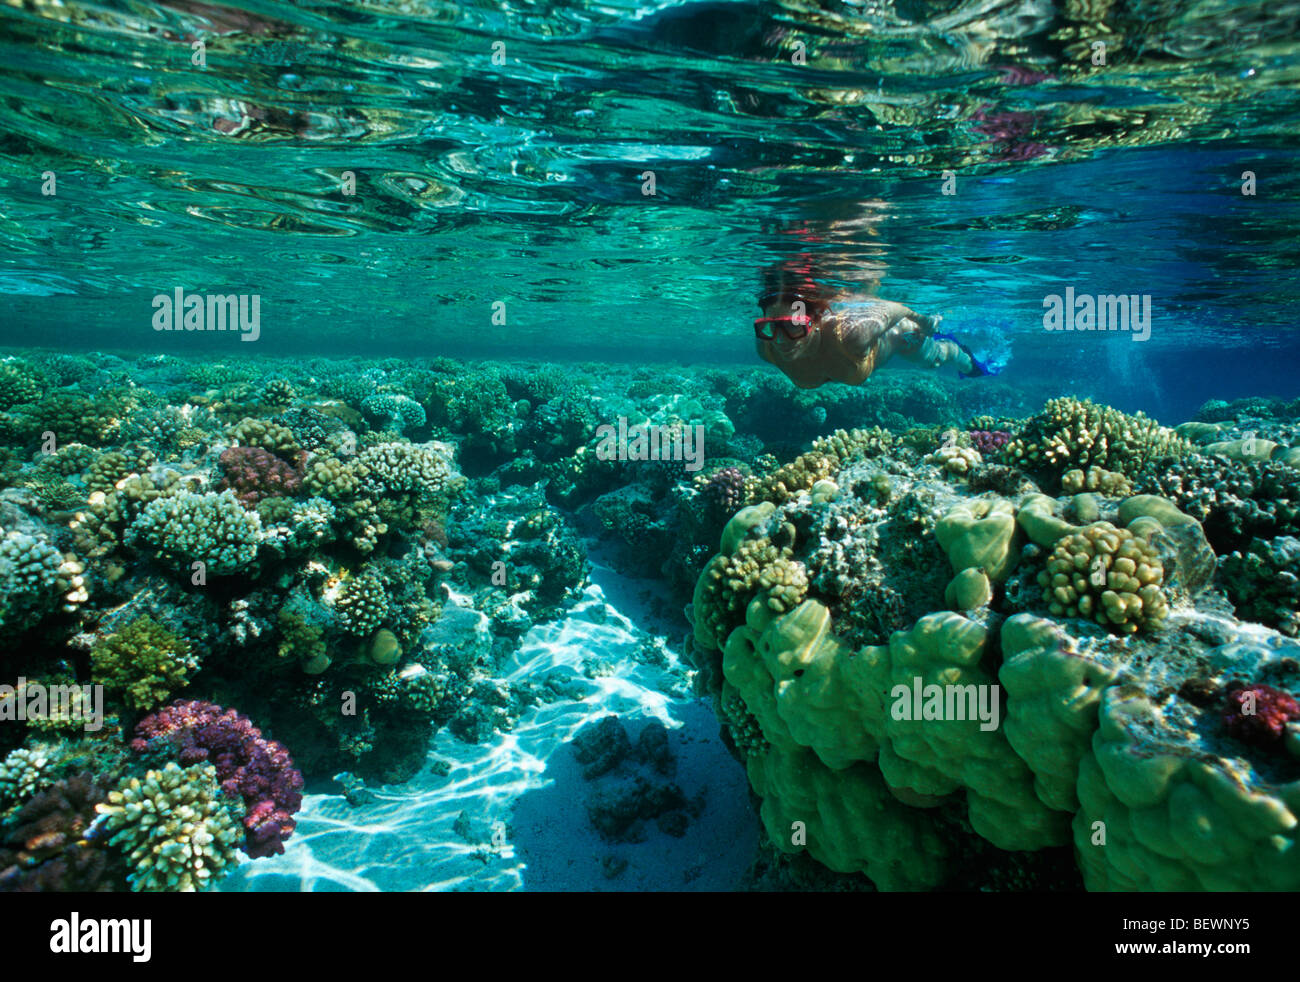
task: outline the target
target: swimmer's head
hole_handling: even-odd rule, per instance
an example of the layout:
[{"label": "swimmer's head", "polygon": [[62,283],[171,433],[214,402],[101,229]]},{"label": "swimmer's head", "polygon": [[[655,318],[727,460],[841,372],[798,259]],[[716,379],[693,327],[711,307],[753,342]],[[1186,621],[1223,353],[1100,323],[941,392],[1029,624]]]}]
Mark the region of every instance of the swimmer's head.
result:
[{"label": "swimmer's head", "polygon": [[797,358],[818,348],[819,327],[802,309],[793,314],[783,314],[778,306],[773,311],[765,311],[766,316],[756,319],[754,323],[755,336],[760,345],[767,344],[782,359]]},{"label": "swimmer's head", "polygon": [[821,318],[827,313],[829,302],[828,292],[815,278],[810,256],[802,256],[765,270],[759,303],[763,313],[754,323],[755,335],[760,344],[765,344],[782,359],[792,359],[807,355],[819,347],[818,329]]}]

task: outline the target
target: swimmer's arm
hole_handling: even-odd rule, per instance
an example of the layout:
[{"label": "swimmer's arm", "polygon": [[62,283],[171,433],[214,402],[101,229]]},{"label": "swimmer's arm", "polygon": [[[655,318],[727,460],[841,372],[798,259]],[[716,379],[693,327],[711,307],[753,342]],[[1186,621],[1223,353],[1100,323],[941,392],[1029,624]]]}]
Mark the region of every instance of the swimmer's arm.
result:
[{"label": "swimmer's arm", "polygon": [[896,302],[880,300],[859,310],[846,311],[835,326],[836,332],[844,351],[853,358],[858,360],[868,357],[890,331],[901,323],[906,327],[908,319],[929,334],[930,319],[916,313],[904,305]]}]

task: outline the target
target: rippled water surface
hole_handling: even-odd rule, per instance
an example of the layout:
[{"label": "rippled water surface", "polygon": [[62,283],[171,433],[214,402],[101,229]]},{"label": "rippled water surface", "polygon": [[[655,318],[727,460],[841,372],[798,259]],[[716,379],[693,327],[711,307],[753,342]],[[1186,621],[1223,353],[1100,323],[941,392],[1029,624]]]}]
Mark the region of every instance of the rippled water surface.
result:
[{"label": "rippled water surface", "polygon": [[[590,3],[92,3],[13,0],[0,7],[0,183],[0,288],[7,294],[2,341],[107,348],[231,347],[234,337],[159,335],[150,330],[151,297],[175,289],[261,295],[262,349],[751,362],[755,288],[764,265],[806,254],[826,283],[850,288],[878,278],[882,295],[946,315],[951,329],[1000,334],[1023,371],[1082,380],[1108,361],[1117,385],[1167,391],[1214,362],[1238,390],[1284,390],[1294,354],[1299,174],[1295,149],[1300,4],[1126,2]],[[1042,298],[1069,285],[1094,292],[1151,293],[1155,309],[1151,342],[1044,334]],[[1242,195],[1244,173],[1255,174],[1256,195]]]}]

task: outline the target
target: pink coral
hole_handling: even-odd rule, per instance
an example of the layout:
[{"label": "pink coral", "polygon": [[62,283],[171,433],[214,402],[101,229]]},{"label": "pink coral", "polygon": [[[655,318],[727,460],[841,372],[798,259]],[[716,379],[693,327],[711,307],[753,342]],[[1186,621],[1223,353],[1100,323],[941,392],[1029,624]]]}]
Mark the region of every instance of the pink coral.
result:
[{"label": "pink coral", "polygon": [[984,430],[975,430],[970,432],[972,444],[982,455],[993,455],[999,452],[1009,443],[1011,436],[1009,432],[1001,430],[988,431]]},{"label": "pink coral", "polygon": [[704,481],[701,490],[701,496],[721,515],[731,515],[744,503],[744,474],[737,467],[726,467],[715,472]]},{"label": "pink coral", "polygon": [[1244,742],[1264,746],[1274,744],[1282,738],[1287,723],[1300,717],[1300,704],[1290,694],[1263,684],[1252,684],[1229,690],[1227,697],[1227,710],[1222,717],[1226,728],[1232,736]]},{"label": "pink coral", "polygon": [[283,853],[283,843],[297,826],[292,816],[301,805],[303,778],[283,744],[263,738],[260,730],[241,714],[204,701],[178,701],[144,718],[138,725],[131,746],[134,751],[169,749],[184,766],[202,762],[213,764],[224,792],[242,798],[248,810],[244,820],[246,832],[245,851],[253,857]]},{"label": "pink coral", "polygon": [[229,448],[220,455],[219,464],[225,476],[219,486],[220,490],[233,489],[238,499],[247,507],[254,507],[263,497],[290,496],[296,494],[301,489],[303,477],[302,467],[305,461],[305,453],[300,451],[296,466],[285,461],[263,448],[242,446]]}]

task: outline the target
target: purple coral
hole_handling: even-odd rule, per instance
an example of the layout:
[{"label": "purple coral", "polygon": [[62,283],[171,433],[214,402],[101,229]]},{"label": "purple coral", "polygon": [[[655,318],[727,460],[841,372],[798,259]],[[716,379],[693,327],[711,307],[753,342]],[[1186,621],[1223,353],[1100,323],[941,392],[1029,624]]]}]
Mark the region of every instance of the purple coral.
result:
[{"label": "purple coral", "polygon": [[186,766],[201,762],[211,763],[216,768],[218,780],[226,793],[241,797],[248,810],[243,822],[246,830],[245,851],[253,858],[283,853],[283,843],[297,826],[292,816],[301,806],[303,779],[284,745],[264,738],[251,721],[234,710],[226,710],[212,702],[180,700],[144,718],[137,726],[131,748],[139,752],[170,743],[180,763]]},{"label": "purple coral", "polygon": [[1009,432],[1002,430],[974,430],[969,433],[973,447],[983,455],[994,455],[998,453],[1009,443],[1011,436]]},{"label": "purple coral", "polygon": [[711,474],[703,483],[701,494],[705,501],[720,513],[729,515],[735,512],[744,502],[744,490],[745,476],[737,467],[725,467]]},{"label": "purple coral", "polygon": [[239,446],[229,448],[220,455],[219,463],[224,475],[219,490],[233,489],[238,499],[247,507],[254,507],[262,498],[297,494],[302,485],[303,475],[302,466],[305,461],[305,452],[299,451],[298,467],[288,463],[265,449],[258,447]]},{"label": "purple coral", "polygon": [[1227,697],[1227,710],[1222,717],[1229,734],[1243,742],[1263,746],[1273,745],[1283,737],[1287,723],[1300,717],[1300,704],[1290,694],[1263,684],[1252,684],[1229,690]]},{"label": "purple coral", "polygon": [[107,891],[115,889],[125,874],[119,859],[88,841],[96,815],[95,805],[106,798],[109,789],[89,772],[82,772],[61,780],[28,800],[6,825],[7,834],[0,844],[0,892]]}]

